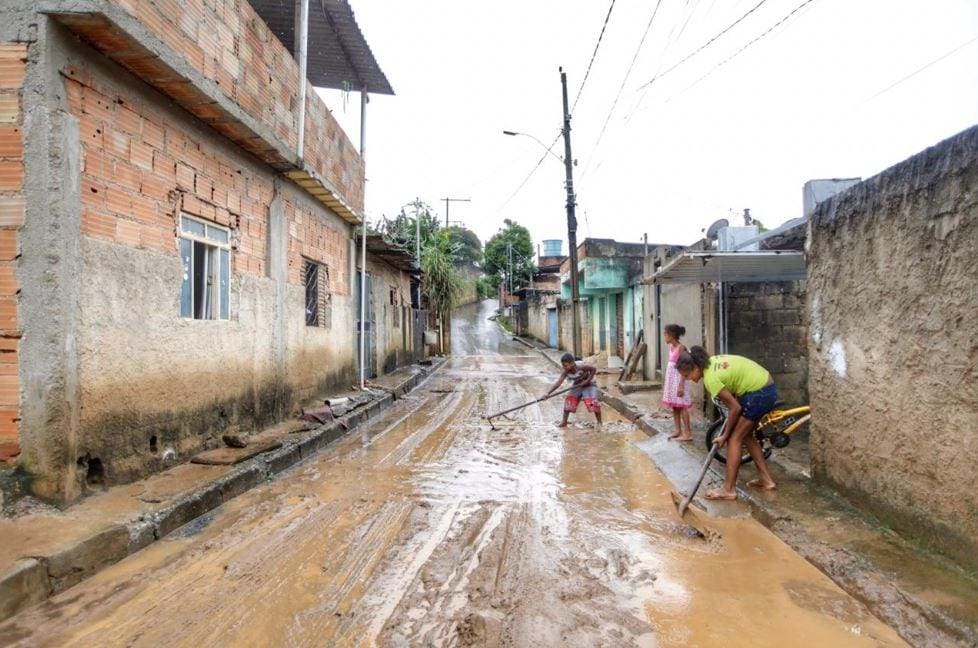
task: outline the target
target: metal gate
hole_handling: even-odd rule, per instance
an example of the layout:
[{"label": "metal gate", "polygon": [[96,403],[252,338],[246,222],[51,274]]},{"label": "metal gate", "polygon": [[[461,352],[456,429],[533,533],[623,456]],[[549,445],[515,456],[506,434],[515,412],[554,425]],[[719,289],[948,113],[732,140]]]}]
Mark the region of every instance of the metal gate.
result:
[{"label": "metal gate", "polygon": [[[356,323],[358,363],[360,355],[360,349],[364,342],[362,338],[366,335],[366,343],[364,357],[364,375],[369,378],[376,378],[376,352],[375,315],[372,297],[372,279],[370,273],[366,274],[366,317],[362,316],[360,293],[361,273],[356,273],[356,290],[355,295],[357,319]],[[361,329],[361,321],[365,323]]]}]

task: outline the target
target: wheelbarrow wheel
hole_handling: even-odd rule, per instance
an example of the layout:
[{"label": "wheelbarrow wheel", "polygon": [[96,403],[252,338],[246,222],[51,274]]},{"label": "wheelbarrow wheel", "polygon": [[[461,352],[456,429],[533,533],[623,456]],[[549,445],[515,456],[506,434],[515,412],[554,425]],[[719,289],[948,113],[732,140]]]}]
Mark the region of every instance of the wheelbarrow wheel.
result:
[{"label": "wheelbarrow wheel", "polygon": [[[706,434],[705,439],[705,445],[707,450],[711,449],[714,441],[722,432],[725,419],[721,418],[713,422]],[[726,465],[727,448],[726,444],[722,449],[718,450],[714,456],[716,460]],[[752,459],[744,446],[741,462],[743,464],[752,462]],[[763,454],[766,460],[769,458],[772,452],[772,448],[769,446],[763,448]]]}]

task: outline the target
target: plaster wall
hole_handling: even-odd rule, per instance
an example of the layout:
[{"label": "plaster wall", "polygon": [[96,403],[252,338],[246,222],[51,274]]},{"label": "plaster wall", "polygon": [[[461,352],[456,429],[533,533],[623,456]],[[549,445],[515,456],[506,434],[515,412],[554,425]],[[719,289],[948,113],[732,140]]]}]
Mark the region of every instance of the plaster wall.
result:
[{"label": "plaster wall", "polygon": [[[525,330],[526,334],[535,339],[549,345],[549,310],[557,308],[557,297],[550,295],[543,296],[532,295],[526,299]],[[560,323],[558,319],[558,332]]]},{"label": "plaster wall", "polygon": [[898,530],[915,537],[973,567],[978,566],[978,492],[974,487],[978,474],[973,456],[978,448],[978,329],[974,319],[978,296],[978,127],[973,127],[820,204],[810,222],[808,259],[809,363],[813,416],[811,449],[814,475],[844,492]]},{"label": "plaster wall", "polygon": [[[646,356],[646,375],[651,377],[663,372],[668,364],[669,347],[665,343],[662,336],[663,328],[669,324],[679,324],[687,330],[681,341],[687,348],[703,344],[703,317],[701,302],[702,285],[695,283],[677,283],[645,286],[646,303],[652,305],[646,333],[646,340],[650,350]],[[695,403],[700,403],[704,397],[703,385],[694,383],[692,394]],[[655,312],[656,294],[657,287],[659,292],[659,311]],[[658,354],[658,364],[656,364],[656,354]]]}]

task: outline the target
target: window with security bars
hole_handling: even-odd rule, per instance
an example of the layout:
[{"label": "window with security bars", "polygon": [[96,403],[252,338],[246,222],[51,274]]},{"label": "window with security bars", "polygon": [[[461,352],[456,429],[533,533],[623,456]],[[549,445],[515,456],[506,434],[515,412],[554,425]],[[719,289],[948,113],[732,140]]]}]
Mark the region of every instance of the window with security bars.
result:
[{"label": "window with security bars", "polygon": [[230,248],[230,233],[228,229],[181,214],[179,242],[183,268],[180,302],[181,317],[189,319],[218,320],[229,320]]},{"label": "window with security bars", "polygon": [[328,267],[310,260],[303,259],[303,279],[305,287],[305,324],[310,327],[331,328],[331,295],[329,287],[329,278]]}]

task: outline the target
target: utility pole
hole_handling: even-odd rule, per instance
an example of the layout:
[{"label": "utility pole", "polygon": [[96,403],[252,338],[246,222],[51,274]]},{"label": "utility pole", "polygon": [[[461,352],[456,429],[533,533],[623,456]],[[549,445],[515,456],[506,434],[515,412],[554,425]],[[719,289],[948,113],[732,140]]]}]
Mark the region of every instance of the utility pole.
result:
[{"label": "utility pole", "polygon": [[449,207],[451,202],[471,202],[471,198],[454,198],[446,197],[441,199],[446,203],[445,224],[445,228],[449,227]]},{"label": "utility pole", "polygon": [[511,242],[507,242],[508,260],[508,281],[509,287],[508,291],[510,296],[512,295],[513,286],[512,273],[512,246]]},{"label": "utility pole", "polygon": [[573,160],[571,150],[570,129],[571,115],[569,114],[566,73],[559,67],[562,87],[563,118],[564,158],[566,177],[566,190],[567,194],[566,205],[570,265],[572,302],[572,323],[573,353],[576,358],[580,358],[582,353],[580,320],[579,315],[579,296],[578,273],[577,244],[576,234],[577,224],[575,212],[576,200],[573,187]]}]

